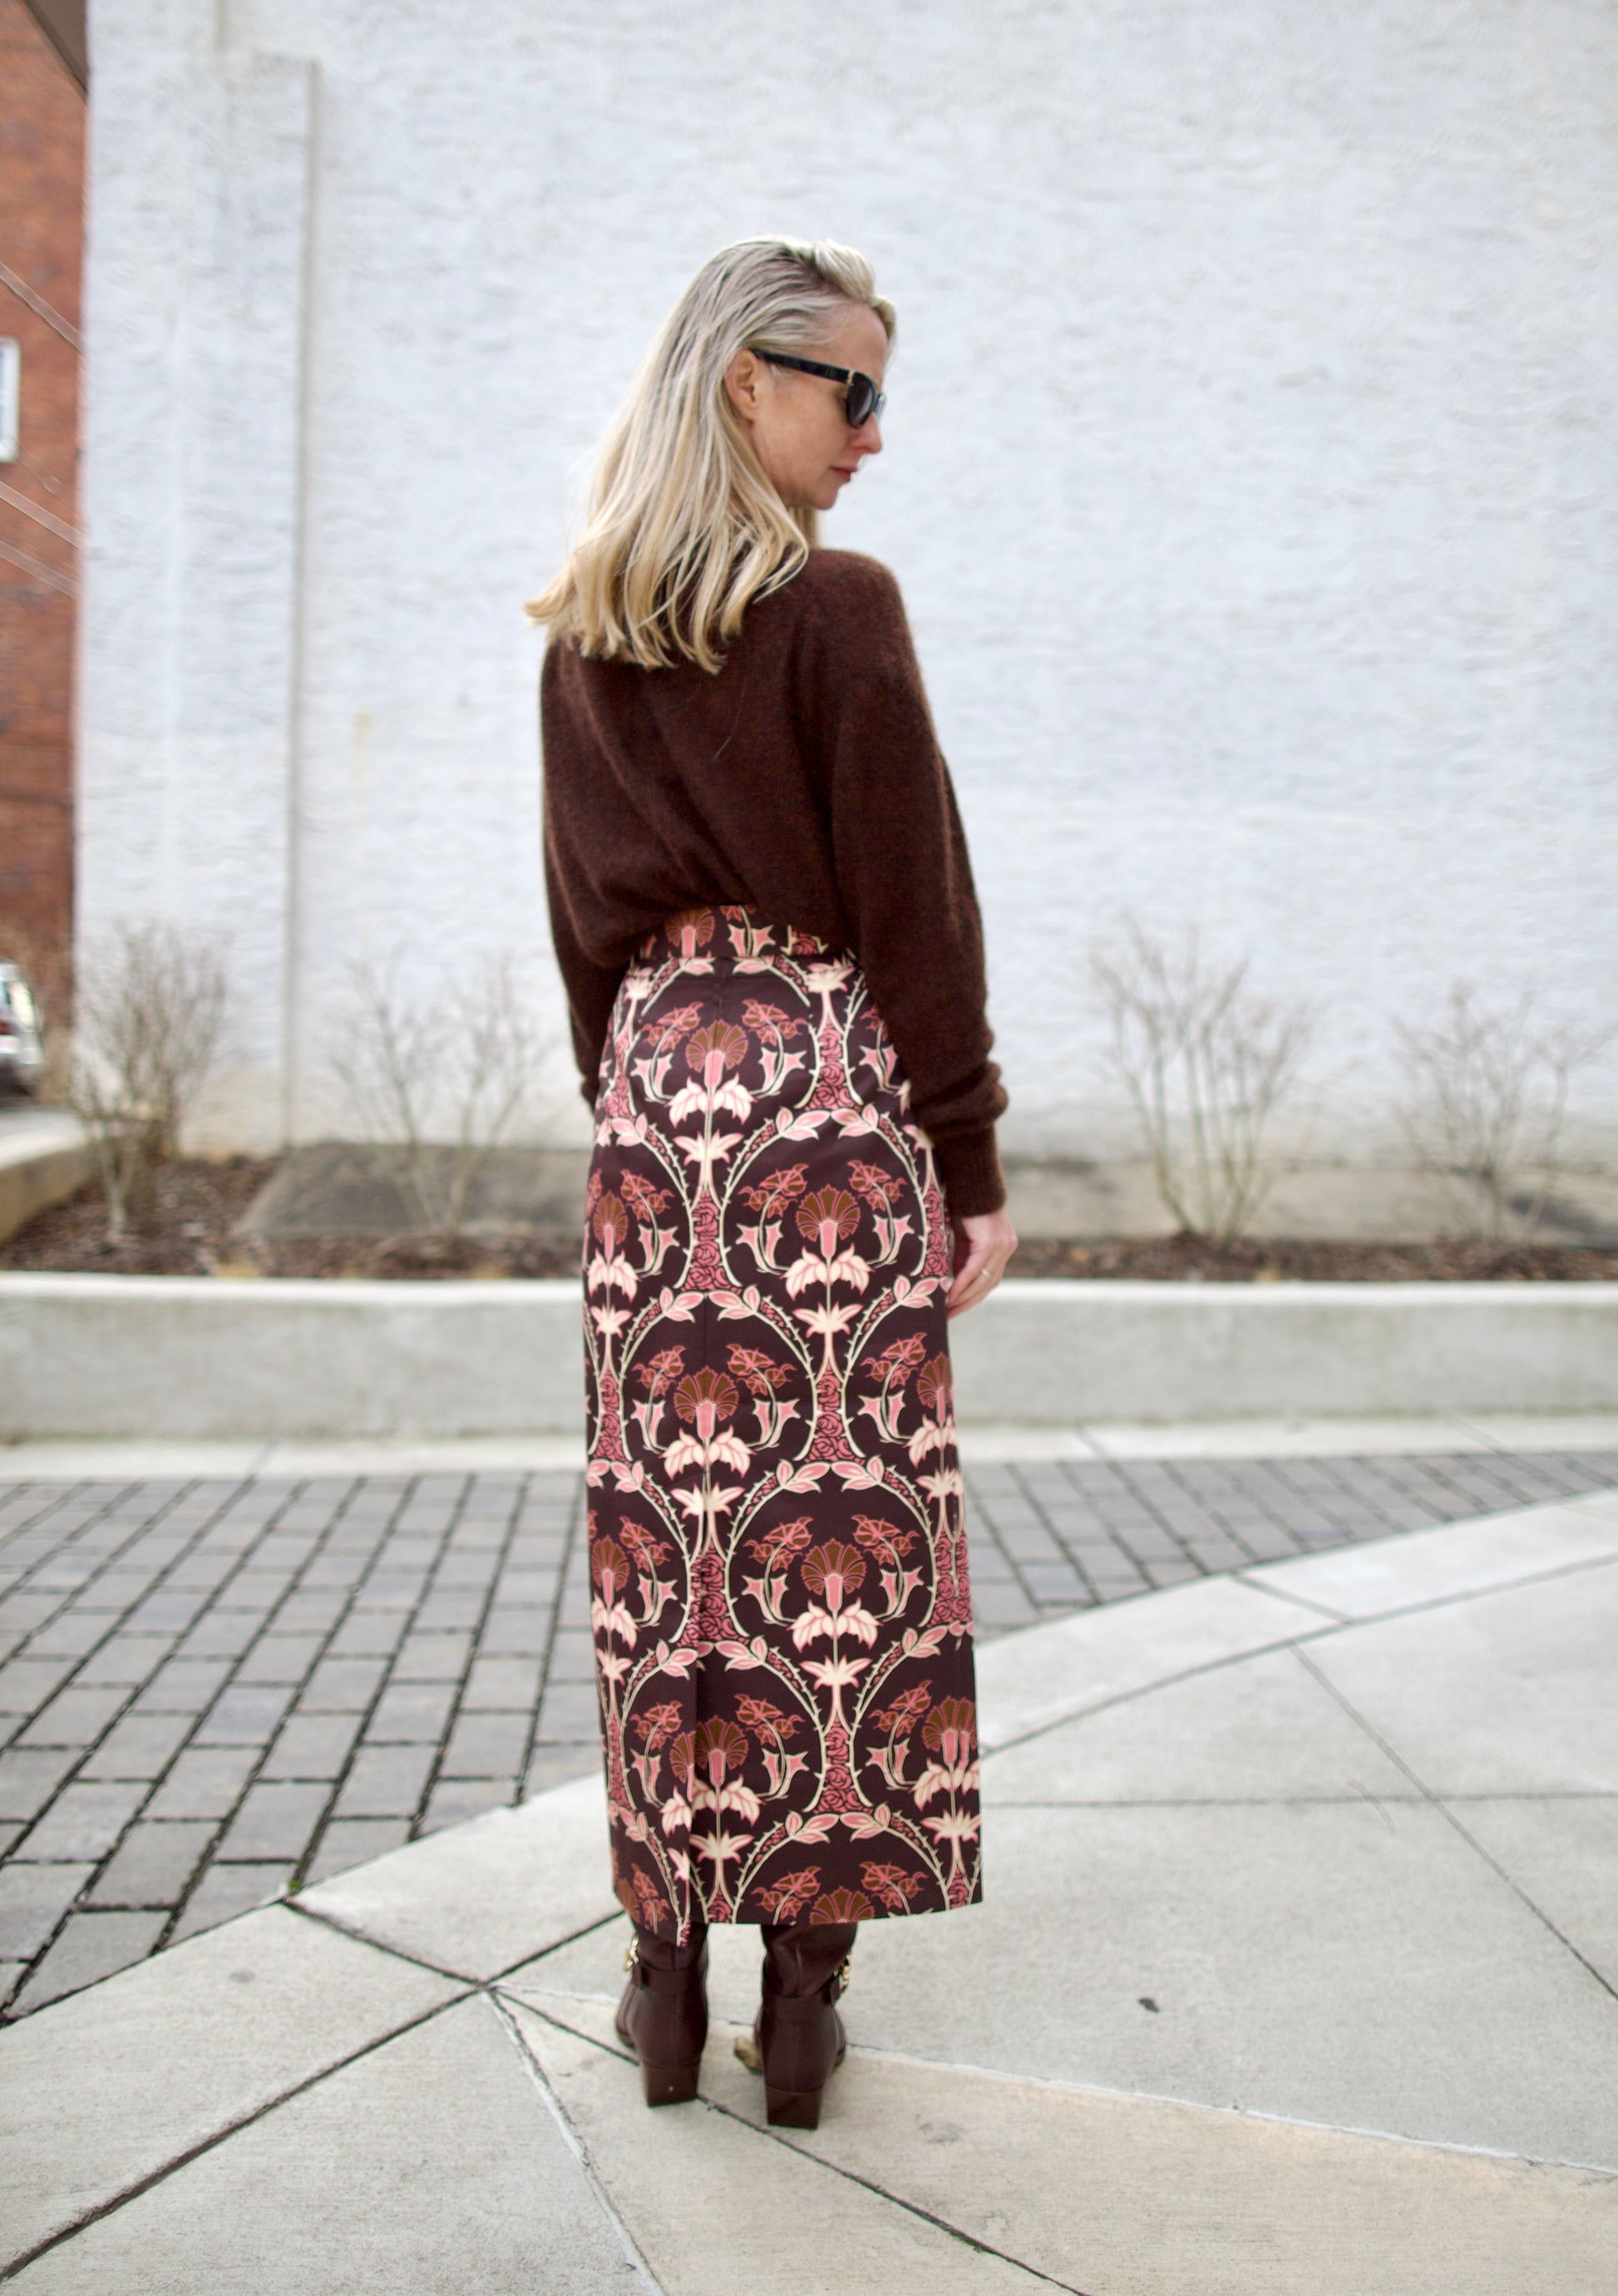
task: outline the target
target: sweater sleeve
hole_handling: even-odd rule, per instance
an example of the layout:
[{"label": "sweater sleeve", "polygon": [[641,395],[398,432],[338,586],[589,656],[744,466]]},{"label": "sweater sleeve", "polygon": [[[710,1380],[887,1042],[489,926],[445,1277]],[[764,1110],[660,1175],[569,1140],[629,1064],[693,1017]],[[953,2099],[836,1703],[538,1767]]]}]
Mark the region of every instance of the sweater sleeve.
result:
[{"label": "sweater sleeve", "polygon": [[544,849],[545,881],[554,947],[568,999],[571,1040],[580,1075],[582,1097],[593,1108],[598,1090],[600,1064],[606,1042],[613,1004],[625,968],[602,968],[586,955],[574,929],[566,901],[564,876],[547,824]]},{"label": "sweater sleeve", "polygon": [[575,897],[590,882],[577,839],[582,826],[578,807],[568,800],[569,731],[549,652],[542,676],[542,734],[545,760],[542,786],[542,812],[544,879],[553,946],[568,1000],[571,1038],[584,1100],[593,1108],[612,1007],[625,967],[604,966],[588,955],[580,930]]},{"label": "sweater sleeve", "polygon": [[993,1129],[1007,1099],[990,1051],[981,921],[954,791],[936,739],[897,584],[876,562],[838,553],[838,579],[820,596],[806,636],[805,708],[813,724],[828,794],[838,884],[857,953],[911,1085],[912,1113],[931,1140],[947,1201],[958,1218],[993,1210],[1006,1201]]}]

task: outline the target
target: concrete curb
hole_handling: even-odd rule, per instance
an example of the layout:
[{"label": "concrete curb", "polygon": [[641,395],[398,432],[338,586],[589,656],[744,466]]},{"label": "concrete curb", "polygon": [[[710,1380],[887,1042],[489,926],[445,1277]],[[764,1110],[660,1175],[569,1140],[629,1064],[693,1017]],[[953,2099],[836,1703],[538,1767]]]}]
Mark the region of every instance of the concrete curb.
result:
[{"label": "concrete curb", "polygon": [[575,1431],[584,1423],[578,1285],[571,1281],[381,1283],[0,1275],[0,1437],[38,1435],[225,1439]]},{"label": "concrete curb", "polygon": [[1003,1283],[982,1308],[952,1326],[952,1342],[964,1415],[1044,1423],[1068,1419],[1201,1419],[1290,1414],[1365,1414],[1610,1408],[1618,1398],[1618,1283],[1204,1283],[1025,1281]]},{"label": "concrete curb", "polygon": [[41,1211],[69,1198],[94,1174],[94,1157],[81,1127],[72,1118],[50,1111],[28,1111],[20,1124],[13,1118],[0,1136],[0,1242],[9,1238]]},{"label": "concrete curb", "polygon": [[[249,1281],[15,1274],[0,1275],[0,1438],[282,1439],[575,1433],[583,1423],[578,1288],[573,1281],[412,1283]],[[1611,1411],[1618,1402],[1618,1284],[1205,1284],[1012,1282],[952,1330],[962,1422],[1064,1426],[1081,1419],[1165,1421],[1267,1415]]]}]

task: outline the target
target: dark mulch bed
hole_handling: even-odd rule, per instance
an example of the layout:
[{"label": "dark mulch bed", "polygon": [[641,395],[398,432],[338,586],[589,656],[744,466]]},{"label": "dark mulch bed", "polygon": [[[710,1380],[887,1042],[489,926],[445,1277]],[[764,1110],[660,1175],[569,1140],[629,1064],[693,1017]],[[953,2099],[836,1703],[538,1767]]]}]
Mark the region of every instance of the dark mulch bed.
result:
[{"label": "dark mulch bed", "polygon": [[576,1241],[548,1242],[527,1236],[497,1239],[467,1238],[449,1247],[419,1237],[382,1238],[338,1237],[271,1242],[238,1237],[231,1231],[274,1171],[278,1161],[236,1158],[222,1160],[184,1160],[159,1170],[138,1230],[120,1247],[107,1243],[104,1205],[98,1184],[41,1214],[0,1247],[0,1268],[85,1273],[404,1278],[571,1275],[577,1272],[580,1248]]},{"label": "dark mulch bed", "polygon": [[1202,1282],[1592,1281],[1618,1279],[1618,1251],[1550,1245],[1500,1245],[1468,1239],[1418,1243],[1254,1240],[1219,1245],[1182,1234],[1163,1238],[1105,1240],[1085,1243],[1025,1239],[1007,1271],[1013,1276]]},{"label": "dark mulch bed", "polygon": [[223,1160],[187,1160],[163,1168],[154,1176],[151,1203],[143,1210],[137,1231],[117,1248],[106,1242],[106,1212],[99,1184],[92,1184],[64,1202],[46,1210],[0,1246],[0,1267],[12,1270],[125,1274],[211,1274],[217,1260],[240,1256],[228,1232],[275,1168],[276,1161],[234,1158]]},{"label": "dark mulch bed", "polygon": [[[270,1243],[233,1236],[233,1227],[274,1170],[276,1162],[238,1158],[220,1161],[184,1160],[159,1171],[138,1231],[118,1248],[107,1244],[104,1209],[98,1185],[42,1214],[0,1247],[0,1268],[88,1273],[406,1278],[571,1276],[577,1272],[580,1248],[572,1238],[469,1236],[450,1246],[419,1237],[314,1239]],[[1084,1243],[1025,1239],[1008,1270],[1013,1277],[1175,1281],[1581,1281],[1618,1278],[1618,1251],[1555,1246],[1499,1246],[1464,1241],[1417,1244],[1254,1241],[1219,1246],[1182,1235],[1164,1238],[1105,1240]]]}]

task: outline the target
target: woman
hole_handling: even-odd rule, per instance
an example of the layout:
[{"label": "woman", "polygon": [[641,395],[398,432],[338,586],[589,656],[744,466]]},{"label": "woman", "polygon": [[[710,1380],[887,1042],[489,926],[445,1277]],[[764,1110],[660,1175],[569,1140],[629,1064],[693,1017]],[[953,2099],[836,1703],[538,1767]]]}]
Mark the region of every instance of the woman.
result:
[{"label": "woman", "polygon": [[895,582],[874,561],[817,548],[817,521],[875,452],[895,316],[852,250],[759,238],[723,250],[699,272],[660,335],[602,449],[588,524],[564,569],[528,611],[552,632],[542,679],[546,879],[553,933],[594,1132],[584,1249],[592,1609],[616,1890],[635,1929],[617,2030],[641,2060],[650,2104],[692,2097],[706,2029],[706,1924],[756,1922],[764,1933],[764,1990],[749,2060],[764,2070],[770,2122],[812,2128],[844,2037],[835,2008],[859,1921],[964,1906],[981,1894],[971,1622],[945,1322],[988,1294],[1015,1247],[993,1138],[1005,1097],[988,1053],[980,926],[963,837]]}]

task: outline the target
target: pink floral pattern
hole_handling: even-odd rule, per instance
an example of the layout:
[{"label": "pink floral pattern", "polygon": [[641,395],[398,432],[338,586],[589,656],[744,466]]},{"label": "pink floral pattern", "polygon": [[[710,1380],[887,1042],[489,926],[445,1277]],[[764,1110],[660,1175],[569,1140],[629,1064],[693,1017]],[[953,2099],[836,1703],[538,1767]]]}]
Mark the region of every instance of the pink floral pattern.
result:
[{"label": "pink floral pattern", "polygon": [[960,1906],[980,1897],[978,1782],[969,1587],[944,1314],[952,1261],[948,1218],[892,1045],[854,959],[742,907],[685,912],[648,939],[621,985],[603,1057],[584,1252],[593,1635],[617,1897],[643,1926],[682,1941],[698,1910],[710,1922],[850,1921]]}]

